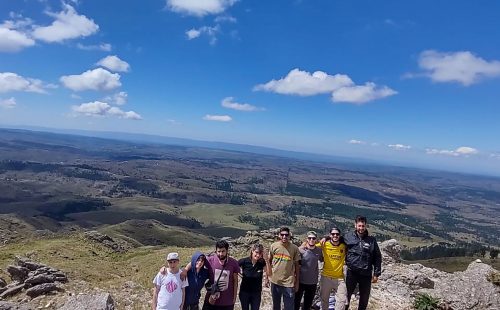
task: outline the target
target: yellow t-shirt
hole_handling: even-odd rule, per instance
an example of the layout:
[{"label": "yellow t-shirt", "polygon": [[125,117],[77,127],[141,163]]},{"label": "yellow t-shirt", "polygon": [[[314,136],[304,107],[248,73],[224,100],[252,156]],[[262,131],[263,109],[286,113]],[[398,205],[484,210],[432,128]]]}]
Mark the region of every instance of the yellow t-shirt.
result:
[{"label": "yellow t-shirt", "polygon": [[345,263],[346,251],[346,244],[341,243],[337,246],[333,245],[330,241],[326,241],[322,247],[320,243],[315,245],[322,248],[324,260],[324,264],[323,268],[322,275],[329,277],[338,279],[340,278],[344,278],[343,267]]}]

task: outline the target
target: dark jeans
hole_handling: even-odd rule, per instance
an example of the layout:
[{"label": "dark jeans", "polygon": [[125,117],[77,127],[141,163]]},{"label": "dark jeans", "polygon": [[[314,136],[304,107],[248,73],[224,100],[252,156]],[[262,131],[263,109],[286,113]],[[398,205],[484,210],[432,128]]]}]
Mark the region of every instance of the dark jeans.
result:
[{"label": "dark jeans", "polygon": [[234,310],[234,305],[226,306],[222,306],[212,305],[207,302],[209,301],[206,301],[203,305],[202,310]]},{"label": "dark jeans", "polygon": [[281,310],[281,300],[283,297],[284,309],[287,310],[292,310],[294,306],[294,288],[292,287],[286,287],[278,285],[271,283],[271,290],[273,306],[273,310]]},{"label": "dark jeans", "polygon": [[249,292],[241,291],[240,289],[239,296],[242,310],[258,310],[260,309],[261,297],[261,292]]},{"label": "dark jeans", "polygon": [[307,284],[299,283],[299,287],[298,292],[295,293],[295,310],[299,310],[301,301],[303,296],[304,296],[304,300],[302,309],[305,310],[310,310],[313,302],[314,297],[316,293],[317,284]]},{"label": "dark jeans", "polygon": [[184,310],[199,310],[199,304],[197,303],[195,304],[184,304],[183,309]]},{"label": "dark jeans", "polygon": [[[348,269],[346,278],[347,298],[350,303],[351,296],[359,283],[359,303],[358,310],[366,310],[368,303],[370,295],[371,287],[371,283],[372,277],[370,276],[361,275]],[[347,304],[345,309],[347,310],[349,308],[349,304]]]}]

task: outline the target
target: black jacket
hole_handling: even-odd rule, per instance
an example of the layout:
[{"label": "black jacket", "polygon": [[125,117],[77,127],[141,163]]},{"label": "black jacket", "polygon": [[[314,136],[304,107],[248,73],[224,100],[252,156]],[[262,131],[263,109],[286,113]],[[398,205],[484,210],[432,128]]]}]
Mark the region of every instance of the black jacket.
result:
[{"label": "black jacket", "polygon": [[346,264],[349,269],[362,275],[367,276],[372,276],[372,274],[378,277],[381,273],[381,266],[382,256],[375,238],[369,235],[368,236],[368,231],[360,238],[356,232],[352,231],[345,235],[345,241],[347,248]]}]

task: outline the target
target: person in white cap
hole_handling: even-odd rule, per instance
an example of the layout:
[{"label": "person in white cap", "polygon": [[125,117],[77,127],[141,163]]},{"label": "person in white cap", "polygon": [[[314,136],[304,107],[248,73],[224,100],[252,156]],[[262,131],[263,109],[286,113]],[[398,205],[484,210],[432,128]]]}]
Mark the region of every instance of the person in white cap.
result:
[{"label": "person in white cap", "polygon": [[153,281],[155,287],[152,306],[152,310],[176,310],[180,309],[182,310],[185,297],[185,289],[188,285],[187,279],[181,280],[179,266],[179,255],[175,252],[168,253],[166,260],[167,262],[166,274],[158,273]]}]

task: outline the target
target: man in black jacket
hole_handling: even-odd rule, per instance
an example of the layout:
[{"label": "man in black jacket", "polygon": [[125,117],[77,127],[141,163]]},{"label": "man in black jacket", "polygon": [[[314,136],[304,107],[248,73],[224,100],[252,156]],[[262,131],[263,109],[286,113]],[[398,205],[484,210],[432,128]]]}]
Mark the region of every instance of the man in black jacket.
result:
[{"label": "man in black jacket", "polygon": [[[356,287],[359,283],[359,290],[360,296],[358,310],[364,310],[367,308],[371,287],[371,283],[376,283],[381,273],[381,264],[382,258],[381,253],[375,238],[369,235],[366,227],[367,221],[366,217],[358,215],[355,220],[355,231],[347,233],[345,237],[345,242],[347,246],[347,254],[346,258],[347,272],[346,278],[347,296],[349,302]],[[350,307],[348,303],[346,310]]]}]

